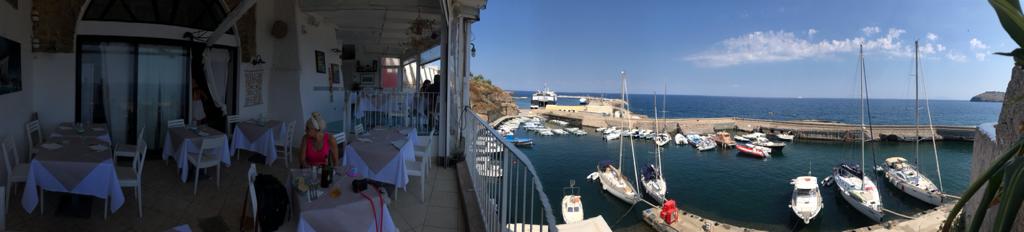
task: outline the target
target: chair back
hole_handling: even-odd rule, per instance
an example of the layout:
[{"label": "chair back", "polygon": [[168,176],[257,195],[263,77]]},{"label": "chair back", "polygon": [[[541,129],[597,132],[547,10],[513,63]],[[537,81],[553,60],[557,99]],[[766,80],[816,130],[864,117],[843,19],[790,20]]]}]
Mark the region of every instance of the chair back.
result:
[{"label": "chair back", "polygon": [[365,130],[363,124],[356,124],[353,129],[353,132],[356,134],[361,134],[366,131]]},{"label": "chair back", "polygon": [[257,228],[259,226],[256,222],[257,216],[258,202],[256,198],[256,194],[254,184],[255,179],[258,174],[256,169],[256,165],[254,163],[250,165],[248,172],[248,191],[250,202],[250,207],[252,211],[252,215],[254,219],[254,224]]},{"label": "chair back", "polygon": [[145,141],[144,135],[145,130],[145,126],[141,126],[138,132],[136,139],[136,144],[138,145]]},{"label": "chair back", "polygon": [[203,139],[200,148],[200,159],[204,156],[208,155],[209,151],[214,149],[223,148],[225,141],[226,137],[222,136],[218,136],[216,137]]},{"label": "chair back", "polygon": [[239,115],[227,115],[226,118],[225,128],[224,132],[229,136],[230,139],[233,134],[233,129],[237,123],[241,123],[241,119]]},{"label": "chair back", "polygon": [[167,121],[167,128],[181,128],[185,126],[185,122],[184,119],[173,119],[175,120],[171,120]]},{"label": "chair back", "polygon": [[26,136],[28,140],[28,146],[30,149],[38,145],[43,142],[42,133],[40,127],[39,120],[33,120],[25,124],[25,130]]},{"label": "chair back", "polygon": [[337,144],[342,144],[347,142],[346,139],[346,134],[343,132],[339,133],[333,134],[334,139]]},{"label": "chair back", "polygon": [[132,165],[133,165],[133,170],[137,171],[136,172],[136,179],[141,181],[142,173],[144,167],[144,163],[146,159],[146,155],[148,150],[148,145],[144,140],[140,140],[137,145],[137,154],[134,158]]},{"label": "chair back", "polygon": [[[13,164],[19,164],[17,156],[16,147],[15,147],[12,139],[8,136],[3,138],[0,142],[0,153],[3,153],[3,161],[5,168],[5,172],[9,178],[12,173]],[[10,156],[13,156],[15,157],[13,162],[11,161]],[[12,154],[12,149],[13,151],[14,154]]]}]

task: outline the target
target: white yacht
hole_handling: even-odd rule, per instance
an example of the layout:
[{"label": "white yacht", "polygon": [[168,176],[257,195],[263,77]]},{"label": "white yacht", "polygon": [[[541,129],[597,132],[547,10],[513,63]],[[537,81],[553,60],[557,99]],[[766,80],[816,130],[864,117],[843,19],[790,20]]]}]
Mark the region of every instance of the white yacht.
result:
[{"label": "white yacht", "polygon": [[[642,197],[637,191],[638,186],[634,187],[633,183],[622,173],[621,168],[624,153],[625,139],[620,140],[619,161],[617,168],[611,161],[603,161],[599,163],[597,167],[598,177],[603,189],[618,198],[630,204],[634,204],[640,201]],[[626,92],[626,80],[625,73],[621,72],[622,82],[622,97],[623,101],[628,102]],[[630,155],[633,162],[634,174],[635,178],[637,173],[635,154]],[[627,128],[632,127],[632,120],[627,120]],[[632,140],[630,139],[631,150],[634,150]]]},{"label": "white yacht", "polygon": [[794,187],[789,206],[797,216],[803,220],[804,224],[809,224],[811,220],[817,216],[823,207],[823,199],[822,199],[816,177],[812,176],[801,176],[791,180],[791,183]]},{"label": "white yacht", "polygon": [[[943,194],[940,186],[936,186],[930,179],[918,171],[919,170],[916,166],[911,164],[904,158],[896,156],[885,159],[885,165],[881,168],[887,180],[898,189],[913,197],[933,205],[940,205],[943,201]],[[919,57],[917,51],[917,42],[915,42],[915,93],[917,93],[920,86],[919,73]],[[922,136],[917,133],[915,141],[915,152],[916,162],[920,162],[920,154],[919,147]],[[915,110],[915,132],[920,133],[920,110]],[[934,131],[931,122],[930,107],[926,100],[925,108],[929,110],[928,114],[929,124],[929,132]],[[921,109],[918,107],[920,98],[915,94],[915,106],[914,109]],[[936,170],[940,170],[939,168],[937,151],[935,151],[936,166]],[[932,142],[935,143],[935,135],[931,133]],[[941,184],[941,171],[939,178]]]},{"label": "white yacht", "polygon": [[866,85],[866,79],[864,73],[864,66],[863,49],[861,48],[860,52],[858,69],[860,76],[861,85],[860,89],[861,93],[861,126],[862,130],[867,130],[861,132],[861,165],[847,163],[843,163],[834,167],[832,175],[826,179],[826,183],[834,183],[843,199],[864,215],[877,222],[881,222],[883,215],[881,198],[876,185],[863,171],[862,167],[865,159],[865,145],[868,138],[864,137],[865,134],[872,134],[868,126],[870,125],[865,125],[866,100],[865,96],[867,92]]},{"label": "white yacht", "polygon": [[884,160],[883,172],[887,180],[898,189],[911,196],[927,203],[934,205],[940,205],[943,201],[943,194],[933,182],[925,176],[918,172],[916,167],[909,163],[903,157],[890,157]]},{"label": "white yacht", "polygon": [[583,221],[584,217],[583,207],[579,191],[579,187],[575,187],[575,181],[570,179],[570,186],[563,189],[563,196],[561,204],[562,215],[563,219],[566,224],[570,224],[578,222]]}]

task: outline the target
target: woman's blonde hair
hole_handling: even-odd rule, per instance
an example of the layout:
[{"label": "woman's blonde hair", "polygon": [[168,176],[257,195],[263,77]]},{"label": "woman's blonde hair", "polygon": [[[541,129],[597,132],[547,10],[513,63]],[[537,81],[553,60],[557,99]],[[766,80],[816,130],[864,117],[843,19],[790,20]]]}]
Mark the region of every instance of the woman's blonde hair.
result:
[{"label": "woman's blonde hair", "polygon": [[323,131],[326,127],[326,123],[322,118],[319,112],[313,112],[311,116],[306,122],[306,127],[309,128],[313,128],[319,131]]}]

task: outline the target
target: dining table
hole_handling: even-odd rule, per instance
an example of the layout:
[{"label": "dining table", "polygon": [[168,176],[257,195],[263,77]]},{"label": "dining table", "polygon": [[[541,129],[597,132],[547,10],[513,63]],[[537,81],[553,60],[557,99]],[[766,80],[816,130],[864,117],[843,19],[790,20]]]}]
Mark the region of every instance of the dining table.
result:
[{"label": "dining table", "polygon": [[277,158],[276,146],[277,140],[284,139],[287,132],[283,122],[276,120],[250,120],[238,123],[233,132],[231,146],[232,154],[239,149],[252,151],[260,154],[266,157],[266,164],[271,165]]},{"label": "dining table", "polygon": [[22,198],[22,205],[25,210],[30,213],[35,209],[40,200],[37,192],[39,188],[52,192],[61,192],[92,196],[103,199],[108,200],[112,211],[117,211],[124,203],[124,196],[117,175],[113,159],[113,153],[109,139],[109,134],[103,125],[86,125],[65,129],[59,128],[51,134],[48,140],[37,147],[37,155],[30,161],[29,169]]},{"label": "dining table", "polygon": [[221,162],[227,166],[231,166],[231,155],[225,134],[222,132],[207,126],[199,126],[195,127],[184,127],[168,128],[167,134],[165,138],[162,154],[162,158],[166,161],[169,157],[173,157],[179,168],[180,178],[181,182],[186,182],[188,177],[188,155],[200,153],[203,140],[221,137],[225,137],[223,144],[217,148],[212,150],[214,155],[220,157]]},{"label": "dining table", "polygon": [[370,186],[359,192],[355,192],[352,183],[357,180],[365,178],[351,171],[353,167],[345,166],[340,166],[335,168],[333,180],[328,188],[319,187],[320,172],[311,168],[301,169],[291,169],[289,177],[289,191],[293,203],[294,211],[299,213],[298,221],[296,230],[301,232],[324,231],[345,231],[392,232],[397,231],[383,194],[376,188]]},{"label": "dining table", "polygon": [[351,166],[362,176],[378,181],[395,185],[397,187],[404,188],[409,182],[405,160],[415,160],[415,147],[418,131],[414,128],[374,128],[363,134],[349,137],[344,149],[343,164]]},{"label": "dining table", "polygon": [[50,138],[95,138],[111,144],[111,137],[106,124],[82,124],[67,122],[59,124],[48,136]]}]

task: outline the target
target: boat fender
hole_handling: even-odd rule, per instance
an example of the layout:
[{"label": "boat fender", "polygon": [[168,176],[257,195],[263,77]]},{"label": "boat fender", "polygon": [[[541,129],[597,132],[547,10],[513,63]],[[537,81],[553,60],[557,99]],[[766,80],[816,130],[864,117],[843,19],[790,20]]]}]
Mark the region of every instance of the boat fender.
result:
[{"label": "boat fender", "polygon": [[662,219],[666,224],[670,224],[674,223],[677,219],[676,210],[677,212],[676,203],[674,200],[670,199],[666,201],[662,207],[662,211],[660,212],[660,216]]}]

